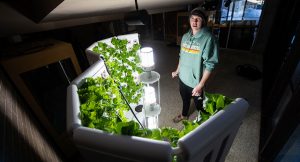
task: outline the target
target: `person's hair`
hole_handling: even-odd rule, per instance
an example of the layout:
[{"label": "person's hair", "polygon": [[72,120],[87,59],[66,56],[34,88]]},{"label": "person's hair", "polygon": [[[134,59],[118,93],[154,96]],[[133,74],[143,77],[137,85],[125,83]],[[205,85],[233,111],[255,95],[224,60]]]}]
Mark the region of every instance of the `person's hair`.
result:
[{"label": "person's hair", "polygon": [[193,9],[190,13],[189,18],[193,15],[198,16],[202,18],[202,26],[200,27],[203,27],[207,25],[207,17],[203,10],[200,8],[197,8]]}]

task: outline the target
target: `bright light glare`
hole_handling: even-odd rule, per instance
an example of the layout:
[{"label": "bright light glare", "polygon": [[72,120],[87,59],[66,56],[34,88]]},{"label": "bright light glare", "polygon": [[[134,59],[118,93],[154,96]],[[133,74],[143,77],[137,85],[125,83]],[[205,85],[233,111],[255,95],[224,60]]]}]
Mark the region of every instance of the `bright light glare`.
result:
[{"label": "bright light glare", "polygon": [[158,128],[158,121],[157,117],[146,117],[147,126],[149,129],[153,129]]},{"label": "bright light glare", "polygon": [[149,67],[154,66],[153,51],[151,47],[145,47],[140,50],[141,64],[144,67]]},{"label": "bright light glare", "polygon": [[146,86],[144,90],[145,92],[145,97],[144,95],[145,99],[144,97],[145,101],[144,101],[145,103],[143,104],[148,105],[155,104],[156,102],[155,90],[154,87],[148,86],[147,87]]}]

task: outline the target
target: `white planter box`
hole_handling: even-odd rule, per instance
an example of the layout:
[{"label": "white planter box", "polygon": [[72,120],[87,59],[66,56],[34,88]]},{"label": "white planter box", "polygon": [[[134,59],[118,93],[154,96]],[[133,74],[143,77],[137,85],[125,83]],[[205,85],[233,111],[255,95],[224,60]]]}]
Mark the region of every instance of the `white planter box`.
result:
[{"label": "white planter box", "polygon": [[249,105],[244,99],[238,98],[224,110],[220,111],[194,130],[178,140],[178,148],[173,148],[168,142],[155,140],[132,136],[113,135],[100,130],[88,128],[81,125],[81,121],[79,117],[80,107],[79,98],[77,92],[77,88],[81,86],[81,81],[87,77],[97,77],[106,71],[104,64],[102,60],[98,60],[89,68],[73,81],[68,88],[67,97],[67,129],[70,134],[73,141],[83,156],[89,161],[113,161],[135,161],[164,162],[172,161],[172,155],[178,155],[178,161],[193,161],[197,162],[212,159],[209,161],[224,161],[242,121]]}]

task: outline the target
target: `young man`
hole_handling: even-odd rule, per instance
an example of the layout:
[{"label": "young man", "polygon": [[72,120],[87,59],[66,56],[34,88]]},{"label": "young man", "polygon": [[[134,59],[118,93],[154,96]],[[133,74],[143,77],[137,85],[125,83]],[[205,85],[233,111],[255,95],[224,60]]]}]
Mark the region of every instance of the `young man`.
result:
[{"label": "young man", "polygon": [[188,115],[190,104],[190,99],[193,98],[196,106],[197,110],[203,111],[203,89],[215,66],[218,62],[218,54],[219,50],[217,40],[205,26],[207,22],[207,18],[204,12],[199,8],[194,8],[190,13],[189,20],[191,29],[183,35],[181,42],[180,56],[179,63],[177,67],[176,71],[172,72],[172,76],[173,78],[179,75],[179,81],[180,93],[183,103],[182,113],[174,118],[173,121],[177,123],[184,119],[188,119]]}]

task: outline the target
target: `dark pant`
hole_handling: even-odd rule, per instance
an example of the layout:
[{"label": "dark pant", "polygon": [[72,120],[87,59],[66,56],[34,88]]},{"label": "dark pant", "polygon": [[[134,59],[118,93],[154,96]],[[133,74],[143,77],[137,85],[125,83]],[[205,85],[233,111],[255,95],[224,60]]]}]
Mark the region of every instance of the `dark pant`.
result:
[{"label": "dark pant", "polygon": [[[183,103],[182,116],[188,116],[188,114],[190,106],[190,101],[192,97],[194,100],[195,105],[197,110],[199,111],[203,111],[203,90],[200,95],[200,96],[192,96],[192,90],[194,89],[186,85],[179,79],[179,85],[180,93]],[[201,100],[200,98],[201,97]]]}]

